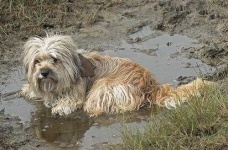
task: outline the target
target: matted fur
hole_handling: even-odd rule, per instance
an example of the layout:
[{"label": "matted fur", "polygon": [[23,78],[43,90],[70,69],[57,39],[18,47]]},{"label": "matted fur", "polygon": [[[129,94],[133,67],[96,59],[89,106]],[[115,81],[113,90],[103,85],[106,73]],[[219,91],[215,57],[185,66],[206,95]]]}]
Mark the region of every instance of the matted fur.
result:
[{"label": "matted fur", "polygon": [[53,36],[48,36],[44,38],[36,37],[29,39],[24,46],[24,56],[23,63],[27,73],[28,84],[24,85],[20,94],[29,99],[40,97],[44,100],[44,106],[52,108],[52,114],[67,115],[73,112],[77,109],[83,108],[89,115],[94,116],[104,113],[116,113],[137,110],[141,107],[147,104],[151,105],[155,104],[169,108],[174,107],[180,103],[187,100],[190,95],[199,94],[200,90],[204,88],[209,82],[198,79],[189,84],[174,88],[167,84],[162,85],[158,83],[148,70],[126,58],[120,58],[100,55],[96,52],[85,52],[78,50],[72,39],[68,36],[55,35]]}]

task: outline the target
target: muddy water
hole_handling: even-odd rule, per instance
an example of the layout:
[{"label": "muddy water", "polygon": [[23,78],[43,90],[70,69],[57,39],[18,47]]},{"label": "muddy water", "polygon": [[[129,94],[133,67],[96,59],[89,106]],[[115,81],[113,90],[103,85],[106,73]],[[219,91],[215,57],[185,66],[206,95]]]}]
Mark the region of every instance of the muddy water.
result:
[{"label": "muddy water", "polygon": [[115,49],[117,51],[110,50],[102,52],[111,56],[124,57],[130,58],[132,61],[136,62],[149,69],[155,76],[157,80],[161,83],[168,83],[174,86],[178,85],[175,79],[181,76],[199,76],[205,73],[213,72],[211,71],[215,70],[211,67],[203,63],[199,60],[192,58],[190,59],[186,58],[186,53],[183,52],[187,49],[190,48],[202,47],[204,45],[199,44],[197,40],[191,39],[183,35],[176,34],[171,36],[163,33],[154,31],[154,32],[150,30],[149,26],[146,26],[140,31],[136,33],[129,36],[130,42],[123,41],[121,45]]},{"label": "muddy water", "polygon": [[[85,113],[80,110],[66,118],[56,118],[50,115],[50,110],[44,107],[41,102],[33,102],[27,101],[21,98],[15,98],[10,96],[4,99],[1,97],[0,110],[4,109],[5,113],[19,117],[23,123],[31,121],[34,125],[34,133],[40,138],[57,147],[66,147],[74,149],[76,146],[80,149],[90,149],[103,146],[110,144],[115,144],[121,142],[120,136],[122,124],[123,122],[131,128],[136,128],[142,131],[151,114],[157,113],[151,109],[144,109],[137,112],[132,112],[122,115],[115,115],[101,116],[97,118],[89,118]],[[112,50],[108,50],[107,46],[103,46],[104,48],[102,53],[103,55],[107,54],[112,56],[125,57],[129,58],[133,61],[149,69],[156,77],[159,82],[164,83],[169,83],[175,86],[177,85],[176,78],[180,76],[196,76],[202,73],[213,71],[213,68],[204,64],[199,60],[185,58],[184,49],[194,47],[202,46],[197,41],[182,35],[175,35],[171,36],[160,32],[152,32],[149,27],[144,27],[142,30],[129,36],[128,42],[123,41],[121,45],[112,47]],[[24,76],[21,66],[13,71],[11,76],[5,85],[0,85],[1,94],[19,90],[22,84],[25,83]]]},{"label": "muddy water", "polygon": [[17,116],[22,120],[20,121],[24,123],[30,121],[31,117],[31,113],[33,113],[35,109],[35,107],[32,103],[32,102],[25,101],[23,98],[15,98],[15,95],[12,95],[5,98],[2,98],[6,92],[7,93],[18,91],[23,83],[26,83],[25,78],[24,72],[22,67],[12,69],[14,70],[11,74],[11,75],[6,82],[6,84],[0,84],[0,112],[1,110],[3,111],[7,114],[9,114],[12,116]]}]

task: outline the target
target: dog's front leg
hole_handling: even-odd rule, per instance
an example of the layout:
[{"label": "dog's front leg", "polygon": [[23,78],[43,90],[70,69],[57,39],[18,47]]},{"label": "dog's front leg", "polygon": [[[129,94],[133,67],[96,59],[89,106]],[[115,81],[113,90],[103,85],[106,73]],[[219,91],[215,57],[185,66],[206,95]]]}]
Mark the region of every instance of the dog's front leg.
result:
[{"label": "dog's front leg", "polygon": [[69,98],[64,98],[59,100],[54,104],[56,104],[51,110],[53,115],[59,114],[61,116],[69,115],[70,114],[78,109],[82,108],[83,104],[83,101],[76,101]]},{"label": "dog's front leg", "polygon": [[24,84],[22,88],[17,94],[18,97],[25,97],[27,99],[32,99],[32,100],[36,99],[40,99],[41,97],[36,94],[35,93],[32,89],[29,84]]}]

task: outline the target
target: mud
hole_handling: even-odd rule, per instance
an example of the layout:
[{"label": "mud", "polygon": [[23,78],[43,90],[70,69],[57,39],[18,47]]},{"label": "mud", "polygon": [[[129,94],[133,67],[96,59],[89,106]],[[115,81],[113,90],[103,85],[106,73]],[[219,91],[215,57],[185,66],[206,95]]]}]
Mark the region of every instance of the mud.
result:
[{"label": "mud", "polygon": [[[71,35],[81,48],[99,51],[103,54],[108,54],[112,56],[125,57],[129,58],[134,61],[151,70],[159,82],[164,83],[169,83],[176,87],[179,84],[186,83],[200,75],[206,75],[214,79],[215,75],[222,82],[227,75],[228,35],[228,3],[224,1],[206,2],[181,1],[177,0],[172,1],[154,0],[134,0],[132,1],[120,1],[106,4],[102,1],[95,1],[92,5],[102,7],[98,13],[98,18],[92,25],[88,25],[84,22],[70,15],[66,17],[65,25],[60,26],[59,23],[49,18],[46,24],[42,26],[42,30],[35,30],[13,28],[11,32],[7,33],[1,33],[0,60],[0,131],[0,149],[59,149],[63,148],[70,149],[110,149],[112,144],[113,145],[121,142],[120,130],[124,122],[133,128],[137,128],[143,131],[144,126],[151,115],[156,115],[156,109],[143,109],[137,112],[133,112],[122,115],[117,115],[103,116],[96,118],[89,118],[84,112],[79,111],[67,118],[55,118],[51,116],[49,110],[43,107],[42,102],[36,101],[27,101],[21,98],[16,98],[12,95],[5,97],[4,94],[16,91],[20,89],[21,84],[25,83],[23,69],[21,68],[22,50],[22,45],[28,37],[36,35],[45,35],[45,32],[56,32]],[[227,83],[223,82],[223,86],[227,88]]]}]

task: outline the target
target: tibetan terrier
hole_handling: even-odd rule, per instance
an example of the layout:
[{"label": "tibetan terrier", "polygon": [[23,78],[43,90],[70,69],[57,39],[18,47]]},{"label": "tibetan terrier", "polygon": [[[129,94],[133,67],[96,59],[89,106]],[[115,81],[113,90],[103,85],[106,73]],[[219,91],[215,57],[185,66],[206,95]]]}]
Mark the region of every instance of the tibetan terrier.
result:
[{"label": "tibetan terrier", "polygon": [[142,106],[155,104],[169,108],[174,107],[178,104],[188,99],[192,95],[199,95],[201,90],[205,87],[205,83],[207,84],[210,82],[198,79],[186,85],[174,88],[167,84],[159,84],[148,70],[126,58],[122,58],[106,56],[102,56],[96,52],[91,52],[80,50],[79,51],[70,36],[54,35],[43,38],[37,37],[29,39],[24,46],[24,56],[23,63],[26,73],[28,84],[24,85],[20,93],[20,95],[30,99],[35,99],[39,97],[43,100],[46,107],[51,108],[52,114],[66,115],[70,114],[76,110],[82,108],[91,116],[96,116],[105,113],[117,113],[135,110],[137,110]]}]

